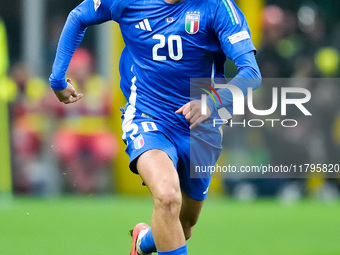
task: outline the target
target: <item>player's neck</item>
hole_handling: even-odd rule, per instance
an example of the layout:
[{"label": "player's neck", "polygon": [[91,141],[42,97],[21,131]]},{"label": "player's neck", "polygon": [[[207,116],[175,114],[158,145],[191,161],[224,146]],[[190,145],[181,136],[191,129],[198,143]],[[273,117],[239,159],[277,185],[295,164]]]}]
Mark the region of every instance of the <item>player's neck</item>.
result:
[{"label": "player's neck", "polygon": [[183,1],[185,0],[163,0],[166,2],[170,4],[178,3]]}]

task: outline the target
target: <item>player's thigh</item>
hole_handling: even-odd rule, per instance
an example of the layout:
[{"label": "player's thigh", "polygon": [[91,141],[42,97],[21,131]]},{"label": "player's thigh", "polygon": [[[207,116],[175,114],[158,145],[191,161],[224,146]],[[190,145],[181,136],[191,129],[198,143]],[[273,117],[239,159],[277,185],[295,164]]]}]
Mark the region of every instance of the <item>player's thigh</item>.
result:
[{"label": "player's thigh", "polygon": [[128,107],[123,116],[123,129],[124,133],[123,138],[127,144],[126,151],[130,158],[130,164],[129,164],[131,171],[140,175],[154,197],[163,197],[168,194],[169,198],[179,195],[180,193],[180,188],[177,170],[176,169],[178,159],[177,150],[165,128],[163,122],[150,118],[144,117],[139,115],[135,115],[130,119]]},{"label": "player's thigh", "polygon": [[[136,166],[137,160],[145,153],[152,150],[159,150],[165,152],[173,163],[172,164],[176,166],[178,160],[177,151],[174,145],[170,139],[165,128],[162,126],[164,125],[161,121],[146,117],[136,114],[135,109],[131,105],[126,108],[122,117],[123,119],[122,125],[123,133],[123,141],[127,144],[125,151],[129,155],[130,159],[129,166],[131,171],[137,174],[139,173]],[[146,157],[145,155],[142,157]]]},{"label": "player's thigh", "polygon": [[197,169],[202,169],[202,166],[207,167],[214,166],[221,152],[221,148],[218,144],[218,139],[221,139],[219,134],[217,133],[216,137],[217,143],[213,144],[208,141],[194,137],[190,137],[186,139],[186,142],[181,142],[186,146],[181,146],[179,150],[178,171],[180,178],[181,188],[190,198],[194,200],[201,201],[206,198],[211,180],[212,175],[206,172],[198,172]]},{"label": "player's thigh", "polygon": [[173,162],[170,158],[164,151],[156,149],[152,149],[147,151],[140,155],[136,162],[137,170],[146,185],[149,189],[155,201],[167,204],[172,203],[181,203],[181,194],[180,189],[179,178],[175,167]]}]

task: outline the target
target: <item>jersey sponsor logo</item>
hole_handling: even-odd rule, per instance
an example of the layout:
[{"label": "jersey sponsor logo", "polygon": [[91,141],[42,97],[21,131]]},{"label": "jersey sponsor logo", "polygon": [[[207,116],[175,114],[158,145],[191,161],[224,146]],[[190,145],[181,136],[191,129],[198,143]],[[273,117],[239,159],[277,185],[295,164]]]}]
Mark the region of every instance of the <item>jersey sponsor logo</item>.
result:
[{"label": "jersey sponsor logo", "polygon": [[164,20],[168,23],[170,23],[174,22],[174,18],[173,17],[169,17]]},{"label": "jersey sponsor logo", "polygon": [[249,31],[243,31],[239,32],[233,35],[228,37],[229,40],[231,44],[235,44],[239,42],[250,38],[250,36],[248,32]]},{"label": "jersey sponsor logo", "polygon": [[101,5],[101,1],[99,0],[93,0],[94,4],[94,8],[96,12],[97,10],[100,6]]},{"label": "jersey sponsor logo", "polygon": [[144,140],[142,134],[139,135],[139,136],[134,139],[134,145],[135,149],[141,149],[144,145]]},{"label": "jersey sponsor logo", "polygon": [[135,28],[143,30],[152,31],[150,24],[148,20],[149,19],[144,19],[144,20],[140,22],[136,25],[135,24]]},{"label": "jersey sponsor logo", "polygon": [[196,12],[197,11],[193,12],[188,12],[186,16],[185,25],[185,29],[187,33],[192,35],[197,33],[199,31],[200,19],[200,12]]}]

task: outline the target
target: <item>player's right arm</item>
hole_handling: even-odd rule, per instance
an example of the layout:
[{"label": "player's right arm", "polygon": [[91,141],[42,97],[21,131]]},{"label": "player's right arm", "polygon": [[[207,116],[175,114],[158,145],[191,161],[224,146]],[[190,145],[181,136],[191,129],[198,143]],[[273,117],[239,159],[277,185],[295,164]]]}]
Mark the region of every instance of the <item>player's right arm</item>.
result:
[{"label": "player's right arm", "polygon": [[60,101],[66,103],[73,103],[79,100],[83,96],[76,93],[70,80],[66,80],[65,75],[71,59],[76,49],[81,42],[85,34],[87,27],[91,25],[103,23],[112,19],[110,10],[115,1],[103,0],[85,0],[73,10],[69,14],[61,35],[58,45],[57,51],[51,74],[49,79],[51,86],[59,100]]}]

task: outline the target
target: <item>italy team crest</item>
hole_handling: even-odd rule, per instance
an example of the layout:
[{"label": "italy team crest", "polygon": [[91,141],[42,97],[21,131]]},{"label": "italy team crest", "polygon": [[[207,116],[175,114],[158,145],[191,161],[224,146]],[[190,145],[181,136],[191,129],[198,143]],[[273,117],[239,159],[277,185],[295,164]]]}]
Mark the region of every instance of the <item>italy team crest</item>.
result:
[{"label": "italy team crest", "polygon": [[188,34],[195,34],[199,31],[200,17],[200,13],[198,12],[188,12],[186,16],[185,25],[185,29]]},{"label": "italy team crest", "polygon": [[139,136],[135,138],[134,143],[135,150],[136,149],[141,149],[144,145],[144,140],[142,134],[139,135]]}]

